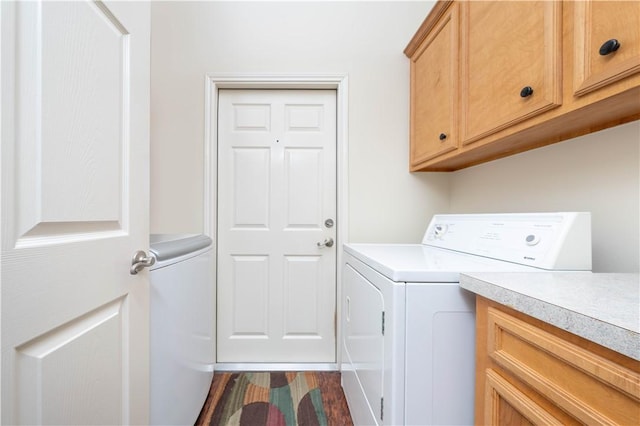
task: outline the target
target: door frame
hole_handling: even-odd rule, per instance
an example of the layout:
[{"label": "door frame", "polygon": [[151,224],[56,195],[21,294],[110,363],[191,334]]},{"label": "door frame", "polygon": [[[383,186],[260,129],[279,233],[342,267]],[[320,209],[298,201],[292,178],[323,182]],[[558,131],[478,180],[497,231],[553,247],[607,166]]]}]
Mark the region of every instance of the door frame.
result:
[{"label": "door frame", "polygon": [[[337,114],[336,119],[336,186],[337,219],[336,234],[337,243],[336,258],[336,313],[335,317],[336,339],[335,346],[337,363],[323,364],[306,363],[302,364],[226,364],[216,364],[216,370],[268,369],[273,370],[309,369],[318,370],[339,370],[341,363],[341,348],[342,334],[340,329],[342,306],[341,301],[342,285],[342,271],[340,266],[343,260],[342,244],[347,243],[348,229],[348,79],[348,74],[254,74],[232,73],[206,73],[205,80],[204,184],[203,212],[204,234],[216,242],[217,212],[217,199],[218,91],[224,89],[336,89]],[[214,244],[215,255],[217,259],[217,243]],[[214,276],[217,281],[217,270],[214,270]],[[212,337],[217,343],[217,334]],[[216,313],[214,304],[214,318]]]}]

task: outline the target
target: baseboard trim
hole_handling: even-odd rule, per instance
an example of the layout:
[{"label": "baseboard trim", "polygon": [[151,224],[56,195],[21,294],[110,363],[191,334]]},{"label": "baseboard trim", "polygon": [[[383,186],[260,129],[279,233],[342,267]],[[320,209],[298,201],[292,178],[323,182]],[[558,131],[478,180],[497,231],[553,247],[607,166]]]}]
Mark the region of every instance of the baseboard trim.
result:
[{"label": "baseboard trim", "polygon": [[213,370],[217,372],[230,371],[339,371],[339,365],[336,363],[216,363]]}]

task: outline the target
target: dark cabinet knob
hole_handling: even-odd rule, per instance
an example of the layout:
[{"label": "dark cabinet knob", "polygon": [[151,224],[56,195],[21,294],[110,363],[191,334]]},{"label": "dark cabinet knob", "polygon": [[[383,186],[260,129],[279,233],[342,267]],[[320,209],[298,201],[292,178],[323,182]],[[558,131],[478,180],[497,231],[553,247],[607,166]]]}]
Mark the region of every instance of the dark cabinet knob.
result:
[{"label": "dark cabinet knob", "polygon": [[442,141],[444,141],[447,137],[448,136],[444,133],[442,133],[439,135],[439,139]]},{"label": "dark cabinet knob", "polygon": [[607,41],[600,47],[599,52],[600,55],[605,56],[616,51],[617,51],[620,46],[620,44],[617,39],[611,39]]},{"label": "dark cabinet knob", "polygon": [[523,99],[524,98],[531,96],[533,94],[533,90],[532,87],[528,86],[526,86],[521,90],[520,95]]}]

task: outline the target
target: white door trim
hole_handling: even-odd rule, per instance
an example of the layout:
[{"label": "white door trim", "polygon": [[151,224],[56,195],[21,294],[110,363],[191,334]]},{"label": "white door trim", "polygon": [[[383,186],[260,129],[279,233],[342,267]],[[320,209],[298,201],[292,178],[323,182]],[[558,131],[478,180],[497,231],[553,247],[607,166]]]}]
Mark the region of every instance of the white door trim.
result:
[{"label": "white door trim", "polygon": [[337,252],[336,303],[336,370],[341,363],[340,343],[342,339],[340,326],[342,308],[341,303],[342,261],[343,255],[342,244],[347,241],[348,230],[348,74],[251,74],[229,73],[207,73],[205,79],[205,129],[204,152],[204,207],[203,211],[204,233],[215,241],[217,218],[217,111],[219,89],[335,89],[337,93],[337,168],[337,224],[336,231],[338,246]]}]

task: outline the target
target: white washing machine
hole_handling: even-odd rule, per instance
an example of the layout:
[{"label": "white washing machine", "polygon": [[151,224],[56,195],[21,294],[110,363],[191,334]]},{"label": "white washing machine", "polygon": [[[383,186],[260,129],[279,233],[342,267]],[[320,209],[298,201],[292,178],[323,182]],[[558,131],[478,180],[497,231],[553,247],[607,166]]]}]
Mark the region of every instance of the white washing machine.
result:
[{"label": "white washing machine", "polygon": [[214,327],[215,314],[212,239],[203,235],[151,235],[151,252],[157,261],[150,269],[150,321],[150,424],[155,425],[193,425],[207,397],[212,380],[215,356]]},{"label": "white washing machine", "polygon": [[475,296],[458,286],[460,272],[541,271],[548,270],[589,271],[591,267],[591,222],[589,213],[537,213],[527,214],[439,215],[433,217],[420,244],[348,244],[344,246],[343,283],[343,301],[342,384],[355,425],[472,425],[474,421],[475,332]]}]

